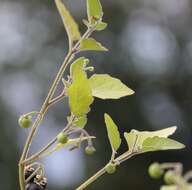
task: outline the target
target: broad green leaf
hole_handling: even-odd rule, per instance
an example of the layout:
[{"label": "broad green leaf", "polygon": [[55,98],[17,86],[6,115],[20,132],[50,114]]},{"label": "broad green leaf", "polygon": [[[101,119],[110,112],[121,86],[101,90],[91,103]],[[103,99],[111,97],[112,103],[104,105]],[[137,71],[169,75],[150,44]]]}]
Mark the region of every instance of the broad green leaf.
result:
[{"label": "broad green leaf", "polygon": [[89,60],[84,57],[81,57],[79,58],[72,63],[70,67],[70,74],[73,80],[75,80],[77,78],[78,81],[78,76],[79,72],[82,72],[82,74],[85,73],[84,74],[86,78],[86,73],[84,72],[83,71],[83,68],[88,64]]},{"label": "broad green leaf", "polygon": [[96,26],[96,30],[98,31],[102,31],[103,30],[107,27],[107,23],[103,22],[99,22]]},{"label": "broad green leaf", "polygon": [[92,93],[95,97],[103,99],[118,99],[122,97],[134,94],[134,91],[129,88],[118,79],[114,78],[107,74],[94,74],[89,80],[92,89]]},{"label": "broad green leaf", "polygon": [[134,144],[135,144],[135,148],[137,149],[141,149],[142,147],[142,143],[143,145],[144,140],[150,137],[155,137],[155,136],[159,137],[163,137],[166,138],[173,134],[177,128],[177,127],[173,126],[175,127],[171,127],[160,130],[154,131],[140,131],[134,130],[134,129],[129,132],[130,133],[125,133],[124,135],[128,144],[129,149],[132,149]]},{"label": "broad green leaf", "polygon": [[95,39],[91,38],[86,38],[88,39],[83,39],[80,44],[79,50],[82,51],[92,50],[95,51],[107,51],[109,50],[100,44],[102,43],[97,42]]},{"label": "broad green leaf", "polygon": [[178,127],[175,126],[167,128],[161,130],[153,131],[140,131],[142,132],[134,130],[132,131],[136,134],[138,134],[138,137],[137,144],[140,148],[142,145],[144,140],[149,137],[155,137],[155,136],[167,138],[168,137],[174,133],[175,133],[175,132],[177,128]]},{"label": "broad green leaf", "polygon": [[108,136],[112,149],[112,150],[117,151],[119,147],[121,144],[121,140],[119,132],[117,126],[109,115],[105,113],[104,115],[106,127],[107,127]]},{"label": "broad green leaf", "polygon": [[150,137],[144,140],[142,147],[141,151],[142,150],[144,152],[156,151],[163,150],[177,149],[181,149],[185,147],[184,145],[174,140],[167,138],[155,136],[156,137]]},{"label": "broad green leaf", "polygon": [[75,126],[80,128],[84,128],[87,123],[87,116],[86,115],[84,116],[78,117],[76,121],[74,123]]},{"label": "broad green leaf", "polygon": [[100,20],[102,19],[103,13],[102,7],[100,1],[101,0],[87,0],[87,14],[89,22],[91,23],[95,21]]},{"label": "broad green leaf", "polygon": [[88,80],[86,76],[84,71],[80,69],[75,73],[75,78],[78,80],[73,80],[73,82],[69,88],[68,87],[67,93],[69,97],[69,103],[71,111],[74,115],[79,116],[83,116],[87,114],[89,112],[90,108],[89,108],[93,101],[92,93],[90,85]]},{"label": "broad green leaf", "polygon": [[74,41],[79,40],[81,37],[78,27],[77,23],[75,21],[65,6],[61,0],[55,0],[56,5],[61,17],[64,24],[65,28],[67,32],[68,37],[71,44]]}]

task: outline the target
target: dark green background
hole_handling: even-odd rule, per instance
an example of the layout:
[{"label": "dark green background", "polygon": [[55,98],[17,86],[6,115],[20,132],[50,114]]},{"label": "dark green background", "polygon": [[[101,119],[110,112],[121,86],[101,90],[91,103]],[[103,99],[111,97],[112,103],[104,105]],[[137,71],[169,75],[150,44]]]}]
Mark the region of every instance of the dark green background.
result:
[{"label": "dark green background", "polygon": [[[191,129],[192,119],[192,31],[192,25],[191,21],[192,11],[190,0],[117,0],[103,0],[104,19],[109,25],[105,31],[93,34],[97,39],[111,50],[107,53],[99,53],[91,52],[82,54],[89,57],[97,73],[109,73],[115,77],[120,78],[123,82],[136,91],[135,95],[117,100],[109,100],[105,101],[96,99],[88,116],[89,120],[87,128],[91,135],[97,135],[95,146],[98,152],[92,157],[88,157],[83,154],[83,149],[77,150],[73,153],[62,151],[56,155],[60,160],[48,158],[44,160],[49,183],[47,190],[73,189],[99,169],[109,160],[111,152],[102,116],[106,112],[110,114],[118,125],[123,137],[123,132],[131,129],[146,130],[155,130],[175,125],[179,126],[174,138],[186,144],[187,148],[185,150],[150,153],[136,157],[121,165],[116,173],[110,176],[106,175],[91,185],[88,189],[97,190],[111,189],[132,190],[144,189],[149,190],[159,189],[161,182],[150,179],[146,172],[150,163],[154,161],[166,162],[171,161],[183,162],[185,170],[192,169],[192,155],[191,151],[192,137]],[[66,53],[67,45],[67,38],[60,18],[58,14],[53,0],[11,0],[0,0],[0,7],[0,130],[0,189],[5,190],[19,189],[18,185],[17,164],[28,131],[19,129],[17,122],[18,116],[23,113],[39,109]],[[40,132],[35,139],[32,151],[36,151],[59,131],[66,122],[65,116],[69,114],[66,101],[56,105],[49,113],[41,127]],[[76,19],[80,23],[82,19],[86,17],[85,0],[65,0],[66,4]],[[120,152],[126,151],[126,144],[124,140]],[[81,31],[85,30],[84,25],[80,24]]]}]

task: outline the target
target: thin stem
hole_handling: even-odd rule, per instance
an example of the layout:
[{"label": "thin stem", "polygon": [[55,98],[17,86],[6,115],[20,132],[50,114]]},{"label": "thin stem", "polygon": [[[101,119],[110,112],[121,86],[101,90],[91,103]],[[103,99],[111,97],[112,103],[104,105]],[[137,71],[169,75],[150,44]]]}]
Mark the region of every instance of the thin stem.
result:
[{"label": "thin stem", "polygon": [[93,28],[89,28],[78,42],[74,45],[73,50],[70,46],[69,51],[65,59],[58,72],[46,98],[40,110],[39,115],[37,115],[36,119],[28,136],[19,162],[19,181],[21,190],[25,190],[25,185],[24,172],[25,164],[22,164],[22,163],[27,157],[32,141],[33,137],[35,136],[36,132],[46,113],[49,107],[49,103],[53,96],[56,90],[66,68],[75,55],[76,51],[79,46],[81,41],[89,36],[94,30]]},{"label": "thin stem", "polygon": [[[57,142],[57,137],[54,137],[49,143],[38,152],[30,157],[23,162],[26,164],[30,164],[30,163],[38,160],[44,152],[46,152],[51,146]],[[67,126],[60,132],[66,132],[71,126],[73,119],[71,122],[67,124]]]},{"label": "thin stem", "polygon": [[105,172],[105,167],[104,167],[101,169],[95,174],[86,181],[75,190],[82,190],[86,188],[88,186],[95,181],[104,174],[105,174],[106,170]]},{"label": "thin stem", "polygon": [[[50,150],[48,149],[43,152],[37,157],[35,159],[27,160],[26,159],[26,163],[30,163],[35,161],[38,160],[39,160],[51,154],[56,151],[57,151],[57,148],[56,147],[52,147],[54,148]],[[87,140],[95,138],[94,136],[90,136],[88,137],[84,137],[76,139],[72,139],[68,140],[72,142],[69,143],[69,142],[63,145],[62,146],[62,147],[66,147],[72,145],[76,143],[76,144],[80,142],[87,141]]]},{"label": "thin stem", "polygon": [[[82,190],[89,186],[91,184],[104,174],[106,173],[105,166],[106,168],[106,165],[95,174],[83,183],[83,184],[79,186],[76,190]],[[129,152],[131,153],[127,154],[126,155],[126,159],[124,155],[126,154],[123,154],[116,158],[113,162],[117,164],[118,165],[128,159],[135,155],[136,153]]]},{"label": "thin stem", "polygon": [[[70,135],[71,134],[78,132],[82,133],[87,137],[89,137],[90,136],[88,132],[84,129],[82,128],[80,128],[76,129],[78,128],[72,128],[71,132],[70,130],[68,134]],[[86,140],[88,141],[88,146],[93,146],[92,140],[90,139]]]},{"label": "thin stem", "polygon": [[64,89],[61,94],[58,96],[54,98],[50,101],[49,102],[49,106],[51,106],[55,104],[61,100],[66,96],[65,91]]}]

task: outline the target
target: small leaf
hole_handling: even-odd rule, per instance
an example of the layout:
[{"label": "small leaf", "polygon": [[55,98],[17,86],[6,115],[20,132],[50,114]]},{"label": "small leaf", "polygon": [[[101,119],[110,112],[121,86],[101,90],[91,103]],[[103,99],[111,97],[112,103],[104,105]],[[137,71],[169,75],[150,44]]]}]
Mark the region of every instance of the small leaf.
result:
[{"label": "small leaf", "polygon": [[161,186],[160,190],[178,190],[178,187],[175,185],[163,185],[165,186]]},{"label": "small leaf", "polygon": [[75,71],[75,75],[73,75],[75,79],[69,88],[68,87],[67,93],[69,97],[69,103],[71,111],[74,115],[79,116],[83,116],[87,114],[89,112],[90,108],[89,108],[93,101],[92,93],[90,85],[85,73],[85,72],[82,67],[80,70],[79,68],[76,70],[72,70]]},{"label": "small leaf", "polygon": [[131,133],[126,133],[125,131],[124,136],[127,142],[129,151],[133,151],[135,146],[137,146],[136,143],[136,141],[138,137],[136,134],[129,132]]},{"label": "small leaf", "polygon": [[84,116],[78,117],[76,121],[74,123],[75,126],[80,128],[84,128],[87,123],[87,116],[86,115]]},{"label": "small leaf", "polygon": [[112,119],[109,115],[105,113],[104,115],[106,127],[107,127],[108,136],[112,149],[112,150],[117,151],[119,147],[121,144],[121,140],[120,135],[118,129],[116,125]]},{"label": "small leaf", "polygon": [[91,23],[95,21],[100,20],[102,19],[103,13],[102,7],[100,1],[101,0],[87,0],[87,14],[89,22]]},{"label": "small leaf", "polygon": [[82,51],[92,50],[95,51],[108,51],[108,49],[103,46],[98,42],[94,39],[92,38],[86,38],[88,39],[83,39],[80,44],[79,50]]},{"label": "small leaf", "polygon": [[142,151],[145,152],[155,151],[164,150],[177,149],[181,149],[185,147],[186,146],[174,140],[167,138],[160,137],[154,136],[156,137],[150,137],[144,140],[142,147]]},{"label": "small leaf", "polygon": [[105,29],[107,27],[107,23],[103,22],[99,22],[96,26],[96,28],[94,28],[98,31],[101,31]]},{"label": "small leaf", "polygon": [[92,89],[92,93],[95,97],[103,99],[118,99],[122,97],[134,94],[134,91],[129,88],[118,79],[114,78],[107,74],[94,74],[89,80]]},{"label": "small leaf", "polygon": [[183,187],[179,187],[178,189],[178,186],[174,185],[165,185],[161,186],[160,190],[179,190],[177,189],[182,190],[192,190],[192,185],[187,185]]},{"label": "small leaf", "polygon": [[68,37],[71,44],[74,41],[79,40],[81,37],[78,27],[77,23],[75,21],[65,6],[62,2],[61,0],[55,0],[56,5],[62,19],[66,30],[67,32]]},{"label": "small leaf", "polygon": [[79,58],[72,63],[70,67],[70,74],[73,80],[75,80],[77,78],[78,81],[78,73],[81,72],[82,72],[83,75],[83,72],[85,76],[86,78],[86,73],[82,71],[84,70],[82,69],[88,64],[89,60],[84,57],[81,57]]}]

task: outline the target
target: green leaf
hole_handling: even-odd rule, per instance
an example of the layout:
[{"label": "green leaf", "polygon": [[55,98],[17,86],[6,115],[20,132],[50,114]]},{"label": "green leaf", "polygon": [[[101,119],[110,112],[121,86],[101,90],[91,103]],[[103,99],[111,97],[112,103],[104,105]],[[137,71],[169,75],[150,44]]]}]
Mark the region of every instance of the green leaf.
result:
[{"label": "green leaf", "polygon": [[166,138],[175,133],[175,132],[177,128],[178,127],[175,126],[167,128],[161,130],[153,131],[142,131],[140,132],[135,130],[135,132],[133,129],[133,132],[139,135],[137,142],[137,144],[140,148],[142,145],[144,140],[149,137],[153,137],[157,136],[158,137],[162,137]]},{"label": "green leaf", "polygon": [[96,28],[94,28],[98,31],[101,31],[105,29],[107,27],[107,23],[103,22],[99,22],[96,26]]},{"label": "green leaf", "polygon": [[69,97],[69,103],[71,111],[74,115],[79,116],[83,116],[87,114],[89,112],[90,108],[89,108],[93,101],[92,93],[90,85],[85,73],[85,72],[82,67],[81,69],[74,70],[75,72],[75,76],[74,74],[75,79],[69,88],[68,87],[67,93]]},{"label": "green leaf", "polygon": [[173,126],[173,127],[166,128],[161,130],[153,131],[139,131],[132,129],[134,130],[132,130],[128,133],[124,133],[124,135],[128,144],[129,150],[132,150],[133,146],[134,144],[135,146],[133,147],[137,149],[137,150],[141,149],[143,144],[144,140],[150,137],[155,137],[155,136],[159,137],[163,137],[166,138],[173,134],[177,128],[178,127]]},{"label": "green leaf", "polygon": [[86,78],[86,73],[84,72],[83,71],[83,68],[88,64],[89,60],[84,57],[81,57],[79,58],[72,63],[70,67],[70,74],[73,80],[77,79],[78,81],[78,73],[82,72],[81,73],[83,74],[84,73],[84,74]]},{"label": "green leaf", "polygon": [[138,137],[136,134],[130,132],[130,133],[125,132],[124,135],[125,138],[127,142],[129,151],[133,151],[135,147],[136,145],[137,147],[136,142],[136,141]]},{"label": "green leaf", "polygon": [[74,123],[75,126],[80,128],[84,128],[87,123],[87,116],[86,115],[84,116],[78,117],[76,121]]},{"label": "green leaf", "polygon": [[161,186],[160,190],[178,190],[178,187],[175,185],[163,185],[165,186]]},{"label": "green leaf", "polygon": [[92,38],[86,38],[88,39],[83,39],[80,44],[79,50],[81,51],[85,51],[89,50],[93,51],[91,50],[96,51],[108,51],[108,49],[103,46],[98,42],[94,39]]},{"label": "green leaf", "polygon": [[174,185],[163,185],[165,186],[161,186],[160,190],[179,190],[177,189],[182,190],[192,190],[192,185],[187,185],[183,187],[179,187],[178,189],[178,186]]},{"label": "green leaf", "polygon": [[73,41],[79,40],[81,37],[78,27],[77,23],[75,21],[65,6],[62,2],[61,0],[55,0],[56,5],[61,17],[64,24],[65,28],[67,32],[68,37],[71,44],[73,43]]},{"label": "green leaf", "polygon": [[184,145],[174,140],[167,138],[160,137],[154,136],[156,137],[150,137],[144,140],[142,147],[142,151],[145,152],[155,151],[164,150],[177,149],[181,149],[185,147]]},{"label": "green leaf", "polygon": [[118,99],[122,97],[134,94],[134,91],[129,88],[118,79],[114,78],[107,74],[94,74],[89,80],[92,89],[92,93],[95,97],[103,99]]},{"label": "green leaf", "polygon": [[102,19],[103,13],[102,7],[100,1],[101,0],[87,0],[87,14],[89,22],[91,23],[95,21],[100,20]]},{"label": "green leaf", "polygon": [[119,132],[117,126],[109,115],[105,113],[104,115],[106,127],[107,127],[108,136],[112,149],[112,150],[117,151],[121,144],[121,140]]}]

